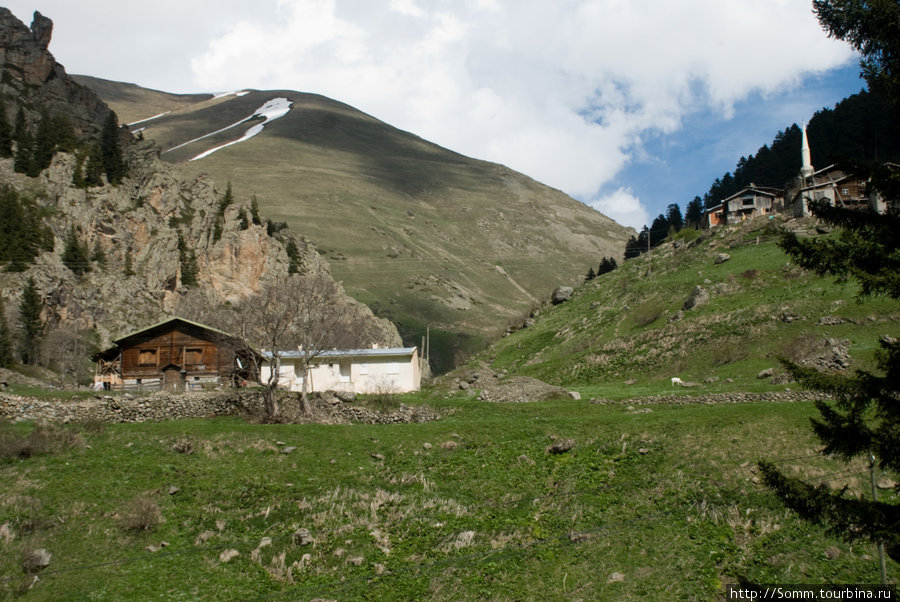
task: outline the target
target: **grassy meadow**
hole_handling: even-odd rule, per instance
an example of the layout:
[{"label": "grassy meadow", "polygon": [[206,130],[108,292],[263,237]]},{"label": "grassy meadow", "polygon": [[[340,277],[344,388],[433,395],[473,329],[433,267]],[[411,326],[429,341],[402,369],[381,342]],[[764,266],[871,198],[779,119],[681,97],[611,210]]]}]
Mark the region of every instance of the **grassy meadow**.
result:
[{"label": "grassy meadow", "polygon": [[[717,599],[726,585],[743,578],[762,583],[876,583],[880,579],[873,545],[849,544],[793,517],[759,484],[754,465],[759,458],[774,460],[788,471],[855,492],[867,491],[868,469],[832,462],[817,455],[808,420],[815,410],[810,403],[749,403],[734,405],[656,405],[600,404],[575,400],[509,405],[484,404],[467,397],[424,393],[404,399],[408,404],[427,403],[443,417],[431,423],[394,425],[262,425],[231,417],[159,423],[41,427],[3,424],[0,437],[0,596],[27,599],[353,599],[523,600]],[[35,579],[21,571],[23,555],[38,547],[50,551],[53,560]],[[549,447],[571,439],[571,451],[551,454]],[[899,567],[888,564],[892,579]]]}]

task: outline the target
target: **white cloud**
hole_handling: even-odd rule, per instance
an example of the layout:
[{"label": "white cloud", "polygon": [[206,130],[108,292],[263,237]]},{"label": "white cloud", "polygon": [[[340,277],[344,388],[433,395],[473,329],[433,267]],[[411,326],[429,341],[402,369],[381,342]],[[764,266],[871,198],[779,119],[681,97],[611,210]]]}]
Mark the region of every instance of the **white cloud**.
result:
[{"label": "white cloud", "polygon": [[641,154],[640,139],[650,131],[677,132],[688,113],[713,111],[727,117],[736,103],[752,94],[771,95],[798,87],[804,77],[849,63],[852,55],[845,44],[826,38],[805,0],[561,0],[554,2],[502,0],[259,0],[249,4],[240,0],[156,0],[151,3],[124,3],[112,0],[73,3],[69,0],[43,0],[38,8],[28,0],[10,0],[5,4],[28,23],[35,7],[56,22],[52,50],[71,72],[92,74],[174,92],[219,91],[245,88],[290,89],[320,93],[348,103],[387,122],[465,154],[502,163],[588,201],[599,198],[615,174]]},{"label": "white cloud", "polygon": [[624,225],[640,230],[642,226],[649,223],[649,215],[647,211],[629,188],[620,188],[613,193],[596,198],[588,204],[598,211]]},{"label": "white cloud", "polygon": [[[601,198],[599,191],[640,149],[635,146],[642,131],[673,132],[686,114],[711,108],[727,116],[735,103],[754,91],[766,95],[796,85],[802,76],[845,64],[851,55],[846,45],[827,39],[806,3],[789,0],[641,0],[571,0],[552,3],[529,3],[495,0],[390,0],[390,11],[366,8],[360,0],[282,2],[286,19],[278,25],[262,25],[250,19],[235,24],[192,63],[199,85],[208,88],[294,88],[322,93],[348,103],[397,126],[471,156],[501,162],[583,199],[632,226],[647,213],[628,189]],[[401,14],[401,18],[385,18],[383,13]]]}]

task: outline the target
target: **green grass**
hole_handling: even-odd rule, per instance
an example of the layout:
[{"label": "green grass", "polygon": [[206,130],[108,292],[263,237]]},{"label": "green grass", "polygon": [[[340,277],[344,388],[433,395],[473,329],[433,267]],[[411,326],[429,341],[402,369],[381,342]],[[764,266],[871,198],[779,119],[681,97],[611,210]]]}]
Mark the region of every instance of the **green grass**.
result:
[{"label": "green grass", "polygon": [[[574,401],[507,405],[485,404],[463,398],[428,399],[445,417],[433,423],[410,425],[259,425],[229,418],[71,429],[75,444],[25,458],[0,458],[0,522],[13,537],[0,538],[0,591],[12,597],[25,580],[18,563],[24,550],[44,546],[54,558],[26,597],[37,599],[144,599],[153,597],[203,599],[514,599],[714,599],[740,577],[766,583],[878,582],[872,545],[845,543],[795,519],[757,482],[753,464],[760,457],[775,460],[783,469],[856,491],[866,490],[864,466],[847,467],[817,457],[807,423],[814,408],[808,403],[753,403],[723,406],[649,406],[650,412],[637,412],[625,404],[606,406]],[[130,529],[133,507],[141,501],[158,508],[161,521],[149,530]],[[569,438],[577,443],[571,452],[554,456],[545,450],[555,441]],[[299,547],[291,537],[300,528],[308,529],[313,543]],[[25,436],[29,425],[3,426],[3,436]],[[227,563],[219,559],[226,549],[240,552]],[[146,548],[169,544],[155,553]]]},{"label": "green grass", "polygon": [[[615,396],[627,381],[648,394],[666,391],[673,375],[700,384],[699,392],[774,390],[786,387],[757,379],[759,372],[770,367],[780,371],[779,356],[801,361],[826,339],[847,339],[855,367],[870,368],[879,337],[896,330],[899,313],[895,302],[877,297],[859,303],[857,286],[803,272],[790,265],[771,235],[772,222],[754,222],[735,229],[723,229],[704,234],[707,238],[691,248],[662,247],[650,254],[626,262],[618,269],[580,286],[571,300],[559,306],[544,308],[532,326],[517,331],[475,358],[493,366],[601,396]],[[697,284],[709,291],[710,301],[678,316],[686,299]],[[716,266],[713,261],[716,253],[727,251],[732,259]],[[822,316],[843,319],[841,324],[819,325]]]}]

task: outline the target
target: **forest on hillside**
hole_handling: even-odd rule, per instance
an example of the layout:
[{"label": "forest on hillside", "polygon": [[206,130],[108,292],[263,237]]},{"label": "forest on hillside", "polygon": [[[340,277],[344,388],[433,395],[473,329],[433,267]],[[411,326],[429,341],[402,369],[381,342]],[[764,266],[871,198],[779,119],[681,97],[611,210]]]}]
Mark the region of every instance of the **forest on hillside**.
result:
[{"label": "forest on hillside", "polygon": [[[812,163],[815,168],[823,168],[844,158],[865,161],[900,161],[900,118],[892,111],[883,95],[863,90],[839,102],[834,109],[824,108],[813,115],[807,126]],[[739,158],[733,173],[728,172],[715,180],[703,197],[704,208],[713,206],[751,184],[763,187],[783,188],[798,173],[800,165],[801,129],[796,123],[777,133],[771,145],[764,145],[753,155]]]}]

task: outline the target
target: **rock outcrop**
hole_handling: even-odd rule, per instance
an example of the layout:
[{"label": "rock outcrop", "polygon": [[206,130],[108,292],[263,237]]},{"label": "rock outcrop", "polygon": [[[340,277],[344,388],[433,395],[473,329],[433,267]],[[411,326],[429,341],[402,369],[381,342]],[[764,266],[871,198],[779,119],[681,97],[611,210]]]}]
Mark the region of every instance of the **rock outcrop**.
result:
[{"label": "rock outcrop", "polygon": [[[0,81],[0,90],[5,98],[18,98],[28,123],[34,123],[42,110],[50,114],[66,114],[70,118],[77,134],[84,136],[99,132],[110,111],[109,107],[92,91],[69,78],[63,66],[56,61],[48,49],[53,29],[52,21],[35,11],[31,28],[27,27],[5,7],[0,7],[0,63],[2,70]],[[10,122],[15,117],[18,107],[7,102],[7,117]]]}]

